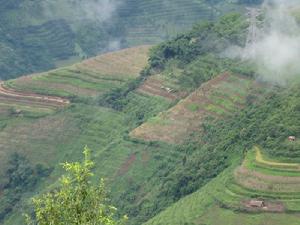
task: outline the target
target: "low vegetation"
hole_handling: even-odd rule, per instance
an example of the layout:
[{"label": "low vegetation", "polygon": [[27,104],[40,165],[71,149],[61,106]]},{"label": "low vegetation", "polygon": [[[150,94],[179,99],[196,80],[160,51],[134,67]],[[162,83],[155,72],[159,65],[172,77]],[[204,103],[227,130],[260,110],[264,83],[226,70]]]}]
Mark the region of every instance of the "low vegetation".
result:
[{"label": "low vegetation", "polygon": [[15,80],[10,80],[5,83],[6,86],[22,92],[32,92],[40,94],[67,97],[73,100],[87,99],[87,97],[96,97],[120,86],[124,85],[138,76],[140,71],[147,65],[147,53],[150,46],[141,46],[112,53],[105,54],[95,58],[90,59],[72,66],[51,71],[46,73],[23,77]]},{"label": "low vegetation", "polygon": [[[171,143],[181,143],[192,133],[197,132],[201,133],[203,123],[208,120],[214,120],[223,119],[227,117],[233,116],[247,104],[247,97],[255,93],[262,91],[262,85],[261,87],[252,80],[238,76],[227,74],[226,73],[216,77],[203,85],[173,107],[159,114],[131,132],[130,136],[150,141],[163,141]],[[260,95],[256,95],[255,98],[258,99]]]},{"label": "low vegetation", "polygon": [[106,191],[103,180],[101,180],[99,185],[93,186],[91,178],[94,174],[91,171],[94,165],[93,161],[90,160],[90,150],[85,146],[84,153],[84,160],[82,163],[78,162],[72,163],[64,163],[63,167],[66,171],[68,173],[60,178],[60,186],[52,192],[33,199],[34,209],[34,218],[27,214],[26,215],[26,221],[28,225],[39,224],[37,225],[62,224],[82,224],[91,225],[96,224],[113,225],[115,224],[122,225],[127,219],[126,215],[122,220],[118,220],[115,218],[116,208],[108,203]]},{"label": "low vegetation", "polygon": [[[299,141],[289,142],[286,138],[291,135],[299,137],[299,83],[295,82],[285,87],[273,87],[253,81],[255,74],[251,65],[219,57],[225,48],[232,44],[243,46],[248,26],[246,18],[237,14],[229,14],[218,21],[199,24],[191,31],[152,49],[150,55],[150,65],[146,66],[146,58],[147,47],[135,48],[98,57],[76,65],[24,78],[5,82],[6,87],[14,88],[18,91],[39,93],[70,98],[71,102],[68,106],[40,117],[17,116],[13,113],[7,114],[7,106],[0,107],[0,133],[1,157],[7,162],[13,152],[26,156],[34,172],[36,165],[41,164],[48,168],[53,168],[52,172],[35,183],[33,189],[22,192],[2,221],[4,225],[21,224],[25,223],[20,217],[22,208],[26,207],[28,198],[44,191],[50,191],[57,187],[56,179],[62,174],[61,168],[57,166],[58,162],[69,161],[78,161],[81,157],[81,148],[87,144],[93,149],[94,172],[97,177],[107,177],[107,184],[111,191],[110,197],[113,205],[118,206],[118,215],[128,215],[130,224],[141,224],[149,221],[148,224],[210,224],[216,212],[228,216],[228,223],[238,224],[238,218],[251,224],[256,224],[252,220],[262,221],[273,216],[280,221],[286,220],[293,224],[298,216],[297,207],[290,202],[284,209],[294,210],[295,214],[246,214],[232,203],[237,203],[224,193],[224,186],[228,184],[233,192],[248,196],[265,195],[265,191],[252,191],[237,184],[234,171],[242,162],[244,158],[251,159],[252,151],[246,152],[257,145],[261,147],[263,161],[282,163],[300,163]],[[160,128],[174,124],[177,119],[183,123],[174,129],[180,133],[169,141],[168,133],[164,132],[152,139],[132,136],[132,131],[143,124]],[[106,61],[112,59],[118,61],[116,70],[105,67]],[[251,163],[252,168],[271,171],[270,166]],[[292,171],[277,168],[276,173],[291,176]],[[205,115],[197,125],[192,122],[200,114]],[[8,163],[0,164],[0,173],[9,167]],[[265,196],[278,197],[277,193],[269,193]],[[0,177],[2,183],[6,181],[4,172]],[[293,197],[281,193],[285,200]],[[134,50],[135,57],[127,56]],[[12,194],[7,201],[15,200]],[[127,64],[136,66],[133,70]],[[154,135],[161,130],[152,131]],[[147,67],[138,74],[138,70]],[[176,117],[178,111],[183,112]],[[5,198],[0,194],[1,201]],[[188,126],[181,121],[188,122]]]}]

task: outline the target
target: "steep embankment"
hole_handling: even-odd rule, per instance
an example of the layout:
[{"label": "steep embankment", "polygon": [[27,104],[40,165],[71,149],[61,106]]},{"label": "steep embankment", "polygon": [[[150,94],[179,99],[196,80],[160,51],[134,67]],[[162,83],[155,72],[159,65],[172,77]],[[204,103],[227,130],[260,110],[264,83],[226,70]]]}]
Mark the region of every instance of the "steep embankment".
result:
[{"label": "steep embankment", "polygon": [[[23,111],[17,113],[1,112],[1,130],[0,134],[1,146],[1,159],[7,159],[5,164],[1,164],[1,171],[5,172],[7,168],[12,166],[11,155],[14,152],[20,155],[25,155],[31,165],[42,165],[46,168],[54,169],[53,174],[38,186],[32,184],[21,191],[13,188],[4,189],[6,193],[14,193],[17,198],[17,202],[6,202],[2,208],[15,211],[11,216],[6,217],[5,224],[22,223],[20,218],[16,214],[22,215],[14,205],[19,205],[18,201],[23,199],[23,194],[30,195],[34,194],[33,190],[41,190],[53,182],[59,174],[58,162],[76,160],[81,154],[82,147],[87,144],[95,151],[94,157],[97,163],[96,170],[97,176],[104,176],[109,178],[111,187],[114,194],[113,199],[121,208],[125,212],[131,212],[139,204],[141,212],[146,214],[145,207],[148,201],[154,202],[158,193],[160,193],[159,186],[153,184],[161,182],[155,174],[163,171],[167,172],[168,168],[163,166],[167,163],[171,166],[178,164],[182,159],[182,153],[178,152],[176,146],[161,143],[156,145],[129,140],[125,134],[137,126],[139,120],[142,115],[147,119],[168,108],[171,101],[159,95],[155,96],[151,94],[139,94],[141,85],[127,96],[126,104],[120,112],[98,106],[94,102],[82,104],[79,99],[69,107],[46,115],[41,115],[33,112],[30,116]],[[101,56],[73,66],[82,70],[87,69],[94,71],[96,75],[116,76],[119,70],[119,77],[137,77],[138,66],[128,68],[128,64],[138,63],[141,69],[145,65],[147,48],[140,47]],[[17,109],[23,105],[13,98],[19,98],[31,107],[37,101],[48,105],[48,101],[40,101],[47,96],[33,93],[40,87],[34,76],[38,76],[39,82],[45,82],[49,89],[51,83],[48,78],[52,72],[5,82],[11,87],[17,87],[18,91],[5,88],[3,96],[9,102],[8,106]],[[202,86],[209,87],[209,93],[215,93],[218,82],[238,82],[234,84],[246,88],[242,91],[249,92],[253,81],[241,77],[225,74]],[[115,58],[118,69],[112,71],[107,68],[105,62],[111,62],[111,58]],[[52,93],[60,96],[61,91],[65,91],[65,87],[52,89]],[[149,216],[141,214],[136,221],[145,221]],[[241,105],[232,105],[232,113],[240,109]],[[72,79],[77,80],[76,74],[69,78],[69,84],[74,85]],[[4,184],[8,178],[4,172],[2,178]],[[79,85],[79,97],[84,95]],[[49,96],[53,101],[62,98]],[[127,55],[136,55],[128,60]],[[120,199],[127,205],[122,207]],[[98,91],[98,95],[103,95],[103,91]],[[130,196],[137,200],[132,202]],[[69,68],[62,68],[63,72]],[[216,87],[209,86],[216,83]],[[19,92],[24,89],[28,92]],[[127,207],[132,203],[132,208]],[[205,104],[198,107],[205,107]],[[28,78],[28,83],[24,82]],[[7,201],[2,198],[2,202]],[[119,84],[123,86],[124,82]],[[107,91],[111,90],[107,87]],[[8,199],[10,195],[6,195]]]},{"label": "steep embankment", "polygon": [[[60,173],[59,162],[79,160],[82,149],[86,144],[93,150],[93,159],[96,163],[95,178],[106,177],[110,188],[112,201],[119,209],[120,214],[129,214],[130,224],[141,224],[152,218],[149,222],[155,224],[213,223],[219,221],[237,224],[241,221],[257,224],[269,218],[272,224],[285,220],[293,224],[297,214],[245,214],[233,211],[241,205],[242,199],[236,200],[237,205],[229,205],[233,201],[225,195],[224,190],[240,178],[233,170],[240,165],[245,151],[257,144],[264,149],[263,156],[268,156],[273,165],[273,159],[291,158],[298,163],[300,154],[298,142],[291,143],[285,140],[290,135],[299,136],[299,87],[297,82],[286,88],[271,87],[255,82],[251,66],[229,59],[219,57],[226,47],[233,44],[243,46],[246,40],[248,24],[244,18],[237,14],[230,14],[214,23],[205,23],[197,26],[189,33],[182,35],[171,41],[163,43],[151,51],[148,68],[139,73],[147,63],[148,47],[133,48],[100,56],[72,66],[6,82],[6,86],[20,92],[44,94],[70,98],[72,105],[46,115],[35,114],[37,113],[18,115],[10,109],[5,112],[0,109],[0,128],[1,158],[5,163],[0,165],[2,189],[0,217],[5,225],[22,224],[21,211],[26,208],[28,198],[42,191],[54,189],[56,180]],[[151,128],[152,139],[142,135],[135,139],[133,134],[145,126]],[[252,191],[247,190],[248,180],[240,180],[243,186],[241,198],[252,196]],[[274,187],[283,185],[272,179]],[[260,182],[255,187],[269,188]],[[175,132],[160,132],[169,130],[173,125]],[[192,122],[201,118],[198,124]],[[273,192],[263,196],[273,196]],[[196,191],[192,196],[184,197]],[[218,218],[214,212],[220,213]],[[161,211],[170,206],[165,212]],[[276,220],[269,217],[273,215]]]}]

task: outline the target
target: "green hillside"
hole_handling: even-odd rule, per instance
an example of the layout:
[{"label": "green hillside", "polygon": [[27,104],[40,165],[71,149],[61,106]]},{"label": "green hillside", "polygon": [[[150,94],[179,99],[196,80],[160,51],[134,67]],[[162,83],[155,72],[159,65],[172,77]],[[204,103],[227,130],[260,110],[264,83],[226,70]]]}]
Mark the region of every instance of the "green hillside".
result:
[{"label": "green hillside", "polygon": [[10,0],[9,2],[2,0],[0,6],[1,23],[0,28],[0,79],[8,79],[35,72],[45,71],[57,67],[70,64],[85,58],[104,52],[132,46],[157,43],[170,38],[181,32],[190,29],[194,23],[204,19],[214,19],[231,10],[242,11],[242,5],[228,1],[219,1],[212,3],[202,0],[192,0],[187,2],[183,0],[167,1],[148,0],[144,1],[131,0],[121,1],[86,1],[50,1]]},{"label": "green hillside", "polygon": [[[1,143],[1,174],[2,193],[1,198],[1,219],[13,209],[15,213],[10,216],[6,216],[4,224],[22,224],[22,216],[19,206],[27,203],[28,197],[47,187],[51,188],[55,186],[54,182],[60,174],[59,162],[80,159],[82,148],[87,144],[93,151],[93,157],[97,161],[96,170],[97,177],[101,176],[109,178],[108,182],[116,196],[123,190],[131,188],[130,179],[134,177],[136,183],[142,183],[151,177],[154,172],[158,170],[159,165],[154,163],[154,155],[164,155],[165,160],[175,158],[163,153],[168,151],[169,146],[165,145],[161,150],[159,146],[152,146],[134,142],[126,139],[126,134],[138,121],[138,117],[144,114],[146,118],[168,107],[169,103],[157,97],[150,97],[132,93],[129,98],[131,102],[124,110],[119,112],[111,109],[98,106],[91,96],[88,101],[77,99],[77,103],[73,103],[63,107],[59,106],[46,113],[41,113],[42,108],[34,102],[39,102],[34,98],[27,101],[26,92],[18,92],[24,95],[19,97],[2,96],[6,99],[6,104],[1,106],[1,131],[0,135]],[[13,168],[16,181],[11,180],[12,175],[8,175],[8,168]],[[145,106],[151,106],[151,110],[145,110]],[[16,160],[14,152],[17,156],[22,159]],[[18,178],[20,174],[23,174],[22,178]],[[133,72],[131,77],[136,77]],[[123,55],[123,51],[118,54]],[[49,107],[46,103],[44,107]],[[64,86],[60,87],[63,91]],[[51,175],[47,177],[50,171]]]},{"label": "green hillside", "polygon": [[[203,173],[195,173],[188,188],[175,182],[169,182],[167,187],[165,177],[181,176],[176,173],[184,168],[178,166],[187,156],[187,151],[180,151],[181,148],[189,148],[188,144],[182,145],[160,142],[147,142],[130,137],[130,132],[147,120],[175,105],[176,101],[157,95],[141,92],[140,87],[159,71],[153,63],[154,58],[159,55],[161,46],[151,51],[152,63],[142,71],[146,65],[148,46],[143,46],[106,54],[68,67],[7,81],[2,86],[2,97],[6,102],[1,108],[1,157],[5,163],[1,163],[1,180],[3,192],[1,199],[1,217],[4,224],[20,224],[22,207],[27,204],[28,198],[47,187],[53,188],[53,182],[60,174],[59,162],[76,160],[80,157],[82,148],[87,145],[94,150],[93,155],[97,164],[95,171],[97,175],[106,177],[112,191],[111,200],[118,205],[121,213],[129,215],[132,224],[139,224],[147,220],[182,196],[190,193],[209,181],[213,175],[204,176],[202,181],[193,179]],[[179,92],[192,93],[200,85],[225,70],[230,71],[235,62],[231,60],[222,60],[216,55],[229,43],[244,39],[247,26],[244,17],[234,14],[224,17],[221,21],[214,23],[207,23],[195,27],[193,31],[175,40],[174,44],[181,41],[188,42],[200,34],[204,37],[211,35],[207,40],[207,44],[222,37],[224,45],[217,46],[215,50],[216,54],[207,55],[208,50],[196,53],[184,67],[180,67],[180,59],[160,62],[166,65],[164,80],[176,84]],[[183,51],[191,51],[189,49],[208,45],[195,40],[191,46]],[[169,77],[167,70],[181,71],[176,79]],[[192,86],[187,74],[192,72],[197,83]],[[216,174],[224,168],[225,164],[218,168],[210,167],[212,174]],[[224,31],[230,28],[236,39],[231,39]],[[207,65],[205,69],[206,78],[199,74],[203,64]],[[218,70],[210,71],[210,65],[219,64]],[[227,28],[219,25],[225,21],[229,22]],[[174,174],[170,172],[175,166],[178,170]],[[242,83],[251,78],[240,78]],[[176,188],[182,188],[181,193],[176,193]],[[232,116],[238,108],[231,110]],[[245,92],[250,91],[245,84]],[[172,46],[173,41],[166,44]],[[187,95],[179,95],[181,99]],[[56,104],[63,101],[64,105]],[[167,194],[168,189],[173,190]]]},{"label": "green hillside", "polygon": [[[274,225],[285,224],[297,225],[300,217],[299,198],[298,194],[299,186],[299,164],[295,163],[286,163],[263,160],[259,149],[256,146],[254,150],[249,151],[243,164],[240,167],[236,162],[228,169],[208,184],[198,191],[184,198],[145,224],[206,224],[210,225],[229,224],[247,224],[252,225],[265,223]],[[262,206],[252,205],[252,202],[263,202]],[[255,150],[257,155],[255,160]]]},{"label": "green hillside", "polygon": [[[298,179],[300,155],[298,138],[300,134],[299,113],[299,82],[291,79],[286,86],[271,85],[257,79],[253,64],[224,57],[224,50],[233,45],[244,47],[249,29],[249,21],[246,16],[236,13],[230,13],[215,21],[207,21],[194,25],[192,29],[154,47],[139,46],[97,56],[72,65],[7,81],[0,84],[0,224],[7,225],[24,224],[22,213],[32,211],[28,200],[33,196],[54,189],[62,172],[60,162],[80,160],[85,145],[92,149],[92,158],[95,163],[95,180],[104,176],[110,190],[109,194],[112,204],[117,206],[119,215],[128,215],[130,224],[225,224],[263,224],[296,224],[299,218]],[[135,15],[131,10],[139,9],[143,14],[137,20],[144,24],[147,19],[147,12],[157,8],[158,1],[129,1],[139,7],[122,8],[124,16]],[[189,10],[192,17],[197,14],[197,0],[184,5],[179,1],[174,1],[174,10]],[[248,207],[250,200],[263,201],[271,210]],[[158,10],[157,15],[161,21],[172,21],[167,12]],[[296,141],[292,142],[287,140],[290,135],[296,136]],[[53,57],[60,57],[53,45]],[[192,19],[187,16],[182,18],[191,24]],[[70,46],[60,43],[58,49]],[[138,34],[133,42],[138,43]],[[145,7],[148,11],[143,11],[140,7]],[[215,5],[223,6],[224,2]]]},{"label": "green hillside", "polygon": [[[218,126],[219,132],[223,137],[219,139],[222,146],[229,130],[231,138],[227,139],[230,143],[227,148],[232,155],[231,167],[207,185],[191,195],[184,198],[145,224],[225,224],[238,224],[242,223],[249,224],[260,224],[264,223],[271,224],[298,224],[300,214],[298,198],[299,142],[289,142],[287,137],[291,134],[299,135],[299,119],[296,115],[298,111],[299,95],[299,84],[295,84],[290,87],[279,90],[269,95],[261,104],[248,106],[243,113],[236,117],[229,127]],[[250,205],[250,200],[259,200],[265,202],[263,207],[254,207]],[[253,149],[253,145],[262,147]],[[214,132],[214,139],[218,138]]]}]

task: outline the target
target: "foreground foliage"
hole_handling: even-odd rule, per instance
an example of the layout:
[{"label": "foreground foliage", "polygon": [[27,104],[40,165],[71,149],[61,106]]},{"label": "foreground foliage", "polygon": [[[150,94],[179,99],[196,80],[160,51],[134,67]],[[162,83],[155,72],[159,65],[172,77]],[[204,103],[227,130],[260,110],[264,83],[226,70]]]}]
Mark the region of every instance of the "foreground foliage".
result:
[{"label": "foreground foliage", "polygon": [[116,208],[108,204],[103,178],[98,186],[93,186],[90,179],[93,175],[92,170],[94,163],[89,158],[90,154],[87,146],[84,150],[84,161],[81,163],[77,162],[73,163],[64,163],[63,167],[69,173],[60,179],[60,187],[54,191],[33,199],[35,218],[33,219],[28,215],[26,215],[27,225],[35,224],[35,219],[38,225],[92,225],[99,224],[108,225],[123,224],[127,218],[125,215],[122,221],[118,221],[114,219]]}]

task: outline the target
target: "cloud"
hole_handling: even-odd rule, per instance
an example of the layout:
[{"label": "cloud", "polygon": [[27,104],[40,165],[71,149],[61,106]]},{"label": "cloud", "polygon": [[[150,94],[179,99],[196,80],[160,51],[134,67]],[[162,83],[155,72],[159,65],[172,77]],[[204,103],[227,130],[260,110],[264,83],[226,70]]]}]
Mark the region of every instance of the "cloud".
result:
[{"label": "cloud", "polygon": [[83,0],[85,1],[80,1],[76,7],[78,8],[79,6],[79,10],[83,12],[85,17],[88,19],[93,20],[95,19],[100,21],[104,21],[110,19],[113,15],[120,3],[119,1],[113,0],[89,0],[91,1]]},{"label": "cloud", "polygon": [[67,19],[72,20],[78,21],[83,20],[92,20],[100,22],[104,22],[112,18],[114,14],[120,5],[122,0],[63,0],[65,1],[59,0],[45,0],[41,3],[43,4],[44,15],[47,17],[66,16]]},{"label": "cloud", "polygon": [[[295,19],[290,13],[291,8],[300,1],[267,0],[263,5],[263,12],[265,12],[265,17],[264,24],[261,29],[250,28],[249,34],[257,38],[251,44],[251,42],[243,49],[233,46],[226,51],[226,54],[232,57],[240,57],[244,60],[248,60],[252,62],[256,65],[259,77],[264,80],[279,84],[285,84],[296,76],[300,75],[300,28]],[[257,33],[253,35],[253,29]]]}]

